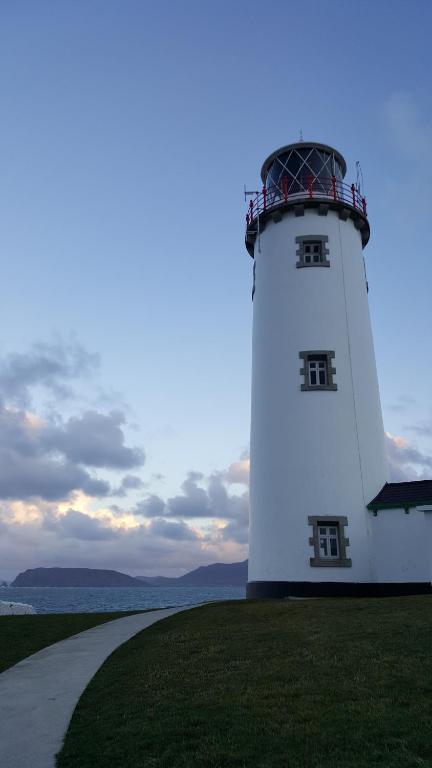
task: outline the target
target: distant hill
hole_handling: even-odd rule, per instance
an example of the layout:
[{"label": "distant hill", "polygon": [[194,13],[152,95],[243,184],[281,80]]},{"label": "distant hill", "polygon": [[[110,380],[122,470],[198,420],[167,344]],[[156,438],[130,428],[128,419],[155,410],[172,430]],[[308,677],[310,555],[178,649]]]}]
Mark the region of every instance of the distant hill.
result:
[{"label": "distant hill", "polygon": [[44,587],[48,586],[67,587],[144,587],[143,583],[136,579],[128,575],[112,570],[93,569],[83,568],[36,568],[34,569],[29,569],[19,574],[11,584],[12,587]]},{"label": "distant hill", "polygon": [[246,560],[241,562],[229,564],[218,563],[207,566],[202,566],[178,578],[176,582],[180,585],[191,586],[241,586],[246,585],[247,577],[248,561]]},{"label": "distant hill", "polygon": [[210,586],[242,586],[246,585],[247,579],[248,560],[242,562],[229,564],[218,563],[207,566],[202,566],[178,578],[153,577],[140,576],[136,578],[147,583],[151,586],[195,586],[199,587]]},{"label": "distant hill", "polygon": [[248,560],[242,562],[229,564],[217,563],[207,566],[202,566],[178,578],[141,576],[133,577],[123,573],[111,570],[84,568],[41,568],[29,569],[19,574],[10,586],[15,587],[142,587],[192,586],[199,587],[222,586],[244,586],[247,581],[247,572]]}]

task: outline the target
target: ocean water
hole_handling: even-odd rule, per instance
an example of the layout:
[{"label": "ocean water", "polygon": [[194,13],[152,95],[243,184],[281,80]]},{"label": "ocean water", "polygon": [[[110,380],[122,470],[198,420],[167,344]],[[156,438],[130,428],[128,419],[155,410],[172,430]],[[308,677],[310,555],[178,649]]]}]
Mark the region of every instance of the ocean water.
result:
[{"label": "ocean water", "polygon": [[0,588],[0,600],[27,603],[33,606],[39,614],[142,610],[195,604],[207,602],[240,599],[245,599],[245,587],[174,587],[141,587],[92,588],[64,587]]}]

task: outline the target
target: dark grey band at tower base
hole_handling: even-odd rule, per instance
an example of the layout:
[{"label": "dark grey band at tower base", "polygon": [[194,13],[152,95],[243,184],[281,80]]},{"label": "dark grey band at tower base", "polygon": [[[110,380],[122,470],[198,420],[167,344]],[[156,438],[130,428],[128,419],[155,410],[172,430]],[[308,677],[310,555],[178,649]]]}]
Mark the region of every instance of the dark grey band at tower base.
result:
[{"label": "dark grey band at tower base", "polygon": [[246,593],[246,599],[260,599],[298,597],[373,597],[402,596],[426,594],[432,594],[432,584],[428,582],[375,583],[347,582],[312,582],[266,581],[247,582]]}]

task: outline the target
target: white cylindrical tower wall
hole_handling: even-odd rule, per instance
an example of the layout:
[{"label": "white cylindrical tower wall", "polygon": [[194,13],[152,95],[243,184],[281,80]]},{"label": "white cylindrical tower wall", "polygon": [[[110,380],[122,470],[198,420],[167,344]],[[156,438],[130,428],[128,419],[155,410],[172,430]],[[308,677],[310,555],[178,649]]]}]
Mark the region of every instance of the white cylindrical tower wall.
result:
[{"label": "white cylindrical tower wall", "polygon": [[[370,514],[365,507],[388,479],[382,418],[369,312],[361,234],[354,221],[342,207],[286,207],[275,216],[268,215],[261,222],[261,233],[254,241],[255,287],[253,306],[253,332],[249,576],[248,595],[253,596],[278,594],[314,594],[313,584],[359,584],[373,582],[376,577],[370,535]],[[315,553],[310,517],[347,520],[343,533],[347,540],[345,564],[326,562],[324,567],[310,565]],[[299,355],[309,351],[332,352],[333,382],[338,389],[302,391],[304,360]],[[329,265],[299,267],[299,238],[325,240]]]}]

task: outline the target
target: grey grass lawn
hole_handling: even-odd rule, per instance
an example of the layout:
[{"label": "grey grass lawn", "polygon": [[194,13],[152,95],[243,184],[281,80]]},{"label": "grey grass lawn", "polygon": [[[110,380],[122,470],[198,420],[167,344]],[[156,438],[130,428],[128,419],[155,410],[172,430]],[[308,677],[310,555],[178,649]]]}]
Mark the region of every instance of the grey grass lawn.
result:
[{"label": "grey grass lawn", "polygon": [[408,768],[432,765],[432,599],[426,596],[413,598],[254,602],[209,605],[174,616],[143,631],[116,651],[97,673],[78,704],[58,762],[59,768],[288,768]]},{"label": "grey grass lawn", "polygon": [[130,614],[131,612],[106,612],[102,613],[52,614],[12,616],[0,616],[0,673],[23,659],[49,645],[73,635],[98,625]]}]

